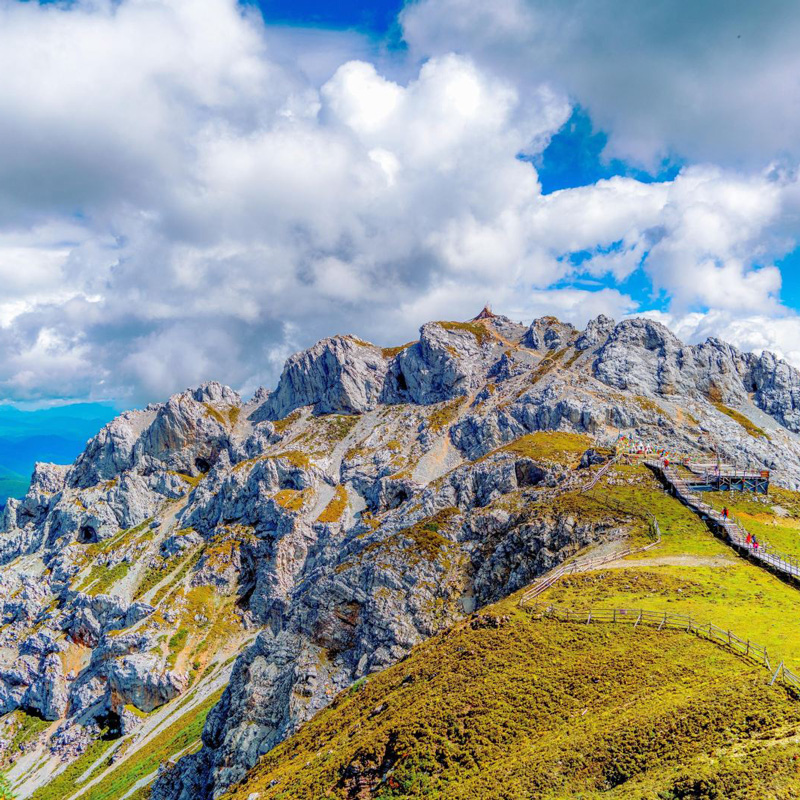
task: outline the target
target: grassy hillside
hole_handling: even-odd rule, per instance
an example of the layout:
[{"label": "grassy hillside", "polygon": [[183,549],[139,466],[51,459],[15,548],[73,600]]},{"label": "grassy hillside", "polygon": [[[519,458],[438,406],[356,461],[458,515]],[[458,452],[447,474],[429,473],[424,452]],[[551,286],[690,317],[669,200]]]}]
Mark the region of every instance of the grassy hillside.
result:
[{"label": "grassy hillside", "polygon": [[[792,798],[800,796],[800,701],[781,686],[768,687],[769,673],[712,644],[684,632],[606,625],[587,626],[532,618],[510,598],[485,610],[485,617],[464,623],[416,648],[405,661],[354,686],[284,743],[269,753],[229,797],[244,800],[257,791],[261,800],[315,800],[322,797],[385,800],[415,797],[458,799],[589,798],[676,800],[683,798]],[[573,607],[641,607],[687,614],[718,624],[768,647],[772,657],[800,668],[800,639],[796,636],[800,591],[736,556],[724,543],[714,538],[698,518],[663,492],[644,467],[619,468],[591,496],[582,498],[587,513],[604,501],[650,509],[660,519],[663,542],[640,557],[632,556],[608,568],[562,581],[537,600]]]},{"label": "grassy hillside", "polygon": [[[588,798],[769,797],[800,785],[794,759],[800,752],[800,704],[782,688],[768,688],[766,672],[683,632],[584,626],[533,620],[508,603],[493,608],[490,619],[463,625],[422,645],[404,662],[353,687],[291,739],[264,757],[248,781],[229,796],[243,800],[258,791],[260,798],[395,798],[410,797],[471,798]],[[686,792],[700,781],[725,788],[722,794]]]}]

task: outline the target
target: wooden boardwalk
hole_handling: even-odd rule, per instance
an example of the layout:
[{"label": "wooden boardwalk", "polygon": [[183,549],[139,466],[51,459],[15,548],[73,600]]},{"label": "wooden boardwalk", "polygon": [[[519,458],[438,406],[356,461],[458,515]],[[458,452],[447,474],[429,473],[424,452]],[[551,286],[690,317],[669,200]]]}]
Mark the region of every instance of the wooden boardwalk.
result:
[{"label": "wooden boardwalk", "polygon": [[591,559],[587,558],[578,558],[547,573],[532,584],[530,588],[520,598],[518,605],[523,607],[564,577],[590,571],[630,555],[647,551],[661,542],[661,532],[656,518],[651,515],[650,530],[654,540],[646,545],[627,549],[609,554],[603,557]]},{"label": "wooden boardwalk", "polygon": [[778,552],[766,542],[759,542],[758,549],[747,543],[747,531],[738,520],[732,517],[725,517],[702,499],[702,495],[694,491],[686,480],[680,476],[673,467],[664,467],[663,462],[648,459],[645,464],[658,475],[674,496],[703,519],[710,528],[745,557],[794,582],[800,582],[800,561],[797,557]]}]

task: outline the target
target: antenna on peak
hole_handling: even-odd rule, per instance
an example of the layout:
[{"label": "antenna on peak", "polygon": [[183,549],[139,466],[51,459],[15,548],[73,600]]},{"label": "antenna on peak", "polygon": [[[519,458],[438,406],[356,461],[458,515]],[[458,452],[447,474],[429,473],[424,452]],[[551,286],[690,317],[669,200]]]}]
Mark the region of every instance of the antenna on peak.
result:
[{"label": "antenna on peak", "polygon": [[490,303],[487,302],[482,310],[473,320],[493,319],[497,316],[492,312]]}]

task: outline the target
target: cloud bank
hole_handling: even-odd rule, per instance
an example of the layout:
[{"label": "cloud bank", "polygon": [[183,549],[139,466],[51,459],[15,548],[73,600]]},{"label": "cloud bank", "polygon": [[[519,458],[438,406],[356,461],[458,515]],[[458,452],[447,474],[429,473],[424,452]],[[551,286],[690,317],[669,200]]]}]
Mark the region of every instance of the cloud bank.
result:
[{"label": "cloud bank", "polygon": [[[83,0],[68,6],[0,1],[0,284],[0,397],[19,401],[56,397],[111,397],[123,402],[145,402],[213,376],[246,391],[273,381],[286,354],[334,332],[352,332],[387,345],[412,339],[424,320],[472,316],[485,301],[520,320],[551,312],[580,323],[601,312],[622,316],[640,308],[624,281],[643,273],[668,300],[669,319],[690,338],[719,331],[747,346],[776,348],[799,363],[797,319],[779,303],[781,276],[773,260],[792,248],[800,196],[795,172],[766,158],[745,168],[727,158],[698,160],[670,182],[647,184],[623,177],[543,196],[532,161],[570,116],[577,91],[603,95],[551,67],[557,54],[542,54],[532,69],[510,67],[559,20],[559,6],[502,1],[490,6],[458,0],[427,0],[409,7],[402,15],[410,53],[371,57],[371,46],[353,33],[304,35],[290,29],[268,29],[254,11],[229,0]],[[663,123],[658,147],[611,138],[616,148],[647,157],[683,140]],[[609,116],[620,136],[634,137],[638,125],[629,111]],[[573,31],[560,45],[593,55],[587,34]],[[754,339],[746,320],[754,320],[761,334]],[[446,36],[446,19],[459,21]]]}]

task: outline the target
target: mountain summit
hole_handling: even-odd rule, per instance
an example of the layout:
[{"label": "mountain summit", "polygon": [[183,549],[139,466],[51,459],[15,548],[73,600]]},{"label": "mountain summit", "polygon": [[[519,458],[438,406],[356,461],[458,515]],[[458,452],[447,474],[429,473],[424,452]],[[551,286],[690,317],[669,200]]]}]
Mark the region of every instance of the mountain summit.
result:
[{"label": "mountain summit", "polygon": [[[419,341],[384,349],[352,336],[333,336],[288,359],[276,388],[246,400],[214,381],[117,418],[100,430],[72,466],[37,464],[26,498],[7,502],[0,535],[0,712],[7,715],[0,737],[22,749],[10,773],[24,796],[79,780],[85,797],[101,797],[120,763],[142,763],[126,787],[149,774],[157,800],[207,800],[235,785],[268,752],[355,682],[404,658],[413,647],[484,606],[507,597],[588,545],[604,546],[642,534],[637,515],[610,505],[581,510],[582,488],[622,434],[651,448],[771,471],[772,481],[790,489],[800,488],[800,373],[771,353],[747,354],[717,339],[685,346],[665,326],[648,319],[594,319],[581,331],[548,315],[521,326],[486,309],[470,322],[432,322],[422,326]],[[194,753],[203,718],[202,749]],[[176,762],[155,771],[168,755]]]}]

